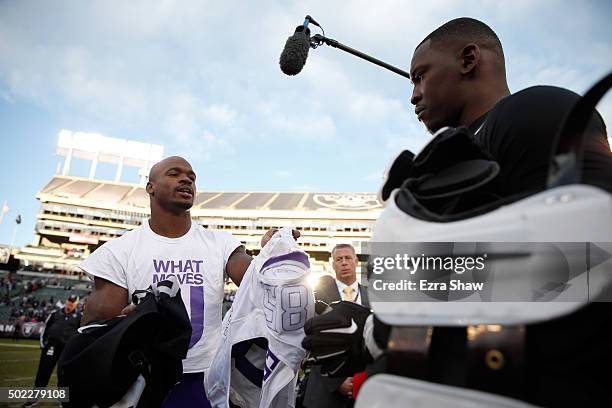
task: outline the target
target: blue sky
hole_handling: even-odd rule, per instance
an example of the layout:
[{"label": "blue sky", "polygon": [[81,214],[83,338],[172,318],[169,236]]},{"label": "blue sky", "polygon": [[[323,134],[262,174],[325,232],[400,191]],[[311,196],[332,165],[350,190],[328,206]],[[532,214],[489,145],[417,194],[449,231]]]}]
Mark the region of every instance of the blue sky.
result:
[{"label": "blue sky", "polygon": [[[514,1],[510,2],[434,0],[422,3],[390,0],[337,2],[323,1],[164,1],[63,1],[45,2],[0,0],[0,138],[2,145],[0,165],[0,204],[7,199],[11,210],[0,227],[0,243],[10,243],[16,214],[24,218],[15,242],[21,246],[32,239],[39,203],[33,197],[53,175],[61,159],[53,154],[61,128],[165,145],[167,155],[178,154],[190,159],[198,175],[199,191],[377,191],[385,165],[405,147],[417,152],[430,137],[415,117],[409,101],[411,86],[408,80],[327,46],[311,51],[303,72],[289,78],[280,72],[277,61],[286,39],[308,13],[324,26],[326,35],[406,70],[414,47],[432,30],[454,17],[469,16],[483,20],[496,31],[504,46],[511,92],[536,84],[558,85],[582,93],[612,69],[612,5],[606,1]],[[612,95],[598,106],[609,127],[612,122]],[[112,167],[102,165],[97,176],[112,178]],[[87,175],[85,162],[74,167],[74,175]]]}]

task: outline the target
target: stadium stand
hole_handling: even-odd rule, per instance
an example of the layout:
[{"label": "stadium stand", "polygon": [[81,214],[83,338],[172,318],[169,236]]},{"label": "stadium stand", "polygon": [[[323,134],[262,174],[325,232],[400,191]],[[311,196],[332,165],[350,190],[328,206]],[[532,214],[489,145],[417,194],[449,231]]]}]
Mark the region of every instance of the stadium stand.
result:
[{"label": "stadium stand", "polygon": [[[101,245],[142,224],[149,218],[149,198],[145,190],[146,176],[151,166],[163,157],[164,146],[65,130],[60,130],[56,154],[64,157],[63,166],[36,195],[41,204],[37,217],[34,238],[30,244],[13,251],[14,257],[19,260],[21,270],[16,275],[23,275],[6,300],[13,303],[24,296],[24,288],[21,282],[40,278],[54,281],[37,291],[36,300],[39,304],[64,296],[63,287],[79,296],[86,296],[90,287],[78,266],[89,254]],[[365,245],[371,237],[371,229],[383,206],[372,193],[278,192],[241,192],[203,191],[196,194],[191,212],[193,220],[207,228],[225,230],[237,237],[253,255],[258,253],[262,235],[271,228],[290,226],[301,231],[300,244],[309,255],[314,280],[324,274],[332,273],[329,259],[331,250],[338,242],[354,245],[361,261],[365,260]],[[97,163],[109,163],[117,166],[114,181],[97,179],[95,175]],[[89,178],[70,175],[72,159],[90,160]],[[138,168],[139,184],[120,181],[124,167]],[[231,302],[236,287],[229,279],[225,287],[227,303]]]},{"label": "stadium stand", "polygon": [[[268,192],[215,192],[205,191],[197,194],[192,215],[196,222],[208,228],[225,230],[232,233],[246,245],[247,249],[255,253],[259,250],[259,241],[263,233],[270,228],[290,225],[300,230],[302,235],[300,243],[310,255],[315,273],[329,273],[329,252],[336,243],[350,243],[361,253],[362,244],[370,238],[372,225],[382,208],[374,194],[360,193]],[[138,226],[149,217],[148,198],[143,185],[62,175],[55,175],[40,191],[36,196],[41,202],[33,243],[20,249],[16,255],[26,267],[48,270],[74,275],[79,273],[78,264],[100,245]]]},{"label": "stadium stand", "polygon": [[[52,275],[33,272],[21,271],[11,275],[4,273],[0,275],[0,325],[4,325],[19,321],[26,323],[44,322],[48,315],[62,305],[63,300],[72,295],[76,295],[83,301],[91,291],[91,282],[65,278],[60,275]],[[0,333],[0,336],[5,335],[7,333]]]}]

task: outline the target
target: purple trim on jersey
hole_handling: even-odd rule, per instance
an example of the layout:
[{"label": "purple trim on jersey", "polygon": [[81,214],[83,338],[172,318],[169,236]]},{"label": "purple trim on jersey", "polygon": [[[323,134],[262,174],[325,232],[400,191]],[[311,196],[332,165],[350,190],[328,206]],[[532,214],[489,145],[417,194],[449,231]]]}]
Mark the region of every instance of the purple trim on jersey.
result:
[{"label": "purple trim on jersey", "polygon": [[211,404],[208,399],[204,387],[204,373],[190,373],[186,374],[183,374],[181,381],[172,388],[162,404],[162,408],[183,408],[187,407],[194,408],[211,408]]},{"label": "purple trim on jersey", "polygon": [[251,363],[247,358],[246,355],[253,345],[258,346],[262,351],[267,350],[267,340],[263,338],[254,338],[256,339],[247,340],[233,345],[231,355],[234,360],[235,368],[248,380],[254,385],[261,388],[263,379],[264,372]]},{"label": "purple trim on jersey", "polygon": [[[266,361],[264,366],[264,370],[263,381],[266,381],[272,373],[280,361],[277,356],[275,356],[268,348],[266,356]],[[268,359],[272,360],[272,364],[268,367]]]},{"label": "purple trim on jersey", "polygon": [[310,266],[309,260],[307,255],[302,252],[296,251],[287,254],[271,258],[266,261],[261,269],[264,269],[271,264],[287,260],[295,261],[304,264],[305,267],[309,268]]},{"label": "purple trim on jersey", "polygon": [[263,370],[257,368],[247,359],[245,355],[235,357],[235,366],[236,370],[240,373],[250,382],[257,387],[261,388],[263,377]]},{"label": "purple trim on jersey", "polygon": [[192,329],[192,335],[189,344],[189,348],[193,347],[202,337],[204,326],[204,286],[190,286],[190,309],[191,315],[190,317]]}]

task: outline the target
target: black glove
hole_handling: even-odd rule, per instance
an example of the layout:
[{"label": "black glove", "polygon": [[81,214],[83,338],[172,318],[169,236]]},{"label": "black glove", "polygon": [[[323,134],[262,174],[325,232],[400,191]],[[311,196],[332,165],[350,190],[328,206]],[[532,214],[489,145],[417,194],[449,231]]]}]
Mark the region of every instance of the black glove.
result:
[{"label": "black glove", "polygon": [[302,346],[310,352],[309,362],[320,365],[322,374],[337,377],[347,377],[365,369],[365,365],[372,359],[365,348],[363,337],[363,328],[366,320],[370,313],[369,309],[353,302],[342,301],[330,304],[331,310],[324,314],[309,319],[305,324],[304,328],[306,335],[302,342]]},{"label": "black glove", "polygon": [[415,155],[408,150],[403,150],[396,158],[389,169],[379,194],[383,202],[389,198],[393,190],[400,187],[403,183],[411,174]]}]

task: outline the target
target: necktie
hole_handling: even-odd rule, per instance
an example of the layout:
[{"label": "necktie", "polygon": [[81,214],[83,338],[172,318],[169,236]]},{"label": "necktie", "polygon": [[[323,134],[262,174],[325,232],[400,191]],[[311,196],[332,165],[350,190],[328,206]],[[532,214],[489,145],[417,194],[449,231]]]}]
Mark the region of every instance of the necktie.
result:
[{"label": "necktie", "polygon": [[354,300],[353,295],[353,288],[350,286],[348,286],[343,289],[343,300],[348,301],[352,301]]}]

